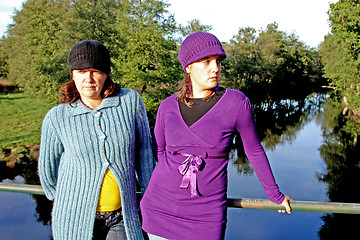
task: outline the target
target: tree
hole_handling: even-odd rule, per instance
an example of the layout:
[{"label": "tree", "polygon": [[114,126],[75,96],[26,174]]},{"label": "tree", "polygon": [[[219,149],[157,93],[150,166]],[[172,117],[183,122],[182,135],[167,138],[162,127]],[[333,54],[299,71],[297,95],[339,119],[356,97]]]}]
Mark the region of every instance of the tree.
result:
[{"label": "tree", "polygon": [[359,55],[360,51],[360,21],[359,17],[360,7],[360,0],[340,0],[339,2],[331,4],[330,9],[328,13],[331,27],[331,33],[327,35],[320,49],[320,53],[324,64],[325,76],[329,78],[330,84],[334,87],[336,94],[346,97],[346,105],[350,110],[351,108],[350,115],[355,115],[355,117],[360,118],[360,63]]},{"label": "tree", "polygon": [[67,56],[72,46],[77,42],[87,39],[94,39],[100,41],[109,49],[112,60],[112,72],[111,76],[115,82],[119,82],[125,87],[137,89],[142,95],[149,112],[153,115],[162,99],[174,92],[175,81],[179,80],[180,66],[176,58],[177,50],[177,45],[173,37],[176,27],[173,17],[166,9],[168,5],[160,0],[152,1],[146,0],[29,0],[23,4],[22,10],[16,12],[14,16],[14,24],[9,28],[8,35],[1,45],[1,49],[5,49],[8,54],[0,57],[6,61],[2,69],[6,70],[5,65],[9,68],[8,78],[17,83],[31,96],[42,96],[54,100],[58,98],[59,87],[70,79],[67,63]]},{"label": "tree", "polygon": [[7,37],[4,41],[4,47],[8,53],[8,58],[7,62],[9,70],[8,77],[9,80],[18,84],[29,94],[33,96],[38,96],[40,95],[49,97],[54,93],[54,89],[58,89],[59,85],[57,78],[51,77],[55,75],[59,78],[63,77],[60,71],[56,70],[53,75],[46,74],[56,69],[62,69],[62,65],[57,65],[55,69],[51,63],[55,61],[59,58],[59,54],[57,54],[62,47],[62,43],[58,41],[61,30],[61,23],[62,19],[66,14],[68,1],[28,0],[23,5],[22,10],[16,12],[13,18],[15,23],[9,28]]},{"label": "tree", "polygon": [[138,90],[142,95],[151,123],[154,121],[157,108],[162,100],[174,93],[176,84],[180,77],[181,70],[180,65],[177,60],[177,46],[173,37],[176,27],[173,17],[166,9],[167,5],[162,1],[156,1],[124,0],[118,11],[118,19],[121,19],[116,26],[116,30],[123,36],[112,46],[112,59],[114,66],[113,76],[116,81],[120,80],[121,85]]},{"label": "tree", "polygon": [[117,15],[121,2],[114,0],[74,0],[71,4],[69,11],[69,18],[63,19],[65,20],[64,29],[66,29],[64,36],[64,38],[70,38],[74,44],[75,43],[82,40],[90,39],[94,39],[99,41],[107,45],[111,45],[113,39],[118,33],[113,25],[117,24]]},{"label": "tree", "polygon": [[190,21],[189,21],[187,26],[184,26],[180,24],[179,27],[180,35],[181,33],[182,37],[186,37],[188,35],[192,33],[198,32],[199,31],[208,32],[212,30],[212,26],[210,25],[205,25],[201,24],[201,23],[198,19],[194,19]]},{"label": "tree", "polygon": [[3,79],[7,78],[8,72],[8,63],[7,65],[8,56],[7,51],[5,49],[3,41],[4,41],[4,38],[2,38],[0,42],[0,80]]},{"label": "tree", "polygon": [[257,43],[256,45],[257,37],[257,31],[253,28],[248,27],[244,28],[240,28],[237,34],[231,39],[229,44],[225,44],[224,47],[228,55],[228,60],[224,64],[225,69],[224,74],[226,78],[225,85],[236,89],[240,89],[246,92],[250,91],[250,87],[251,88],[258,84],[262,77],[261,76],[260,53]]},{"label": "tree", "polygon": [[225,44],[225,48],[228,54],[228,60],[224,62],[224,68],[225,82],[226,86],[232,87],[243,91],[251,97],[258,97],[264,99],[268,96],[290,97],[303,96],[312,91],[312,86],[316,86],[315,81],[319,82],[321,73],[319,70],[319,59],[315,50],[310,49],[293,34],[287,35],[285,32],[279,31],[277,23],[273,23],[268,25],[266,29],[258,32],[254,29],[249,27],[245,28],[240,28],[238,34],[233,37],[229,44]]}]

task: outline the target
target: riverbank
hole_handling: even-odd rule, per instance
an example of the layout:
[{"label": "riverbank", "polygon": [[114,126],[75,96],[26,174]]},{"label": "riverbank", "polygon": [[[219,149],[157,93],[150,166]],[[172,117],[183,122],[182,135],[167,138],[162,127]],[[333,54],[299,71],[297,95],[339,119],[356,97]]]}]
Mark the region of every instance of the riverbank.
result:
[{"label": "riverbank", "polygon": [[40,142],[41,128],[42,120],[49,109],[57,104],[45,102],[44,100],[30,98],[23,93],[19,92],[12,92],[10,93],[0,93],[0,111],[2,115],[0,123],[0,161],[9,160],[14,161],[18,161],[19,158],[26,157],[31,158],[36,156],[38,150],[38,146]]}]

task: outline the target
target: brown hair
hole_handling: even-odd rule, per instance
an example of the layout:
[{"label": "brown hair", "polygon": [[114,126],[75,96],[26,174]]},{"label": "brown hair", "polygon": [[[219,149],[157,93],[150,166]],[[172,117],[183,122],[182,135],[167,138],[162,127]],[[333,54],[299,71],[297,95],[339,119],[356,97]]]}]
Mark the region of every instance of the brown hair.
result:
[{"label": "brown hair", "polygon": [[177,94],[177,99],[181,101],[186,104],[186,105],[190,107],[192,104],[192,103],[187,101],[187,97],[188,98],[192,97],[192,89],[191,80],[189,74],[185,72],[185,75],[183,79],[180,83],[180,90]]},{"label": "brown hair", "polygon": [[[61,94],[60,99],[61,103],[73,103],[80,99],[80,95],[76,87],[74,80],[72,80],[62,86],[61,87]],[[117,95],[120,91],[121,88],[120,85],[112,81],[112,79],[108,76],[105,82],[101,92],[101,96],[103,99],[109,96],[113,96]]]}]

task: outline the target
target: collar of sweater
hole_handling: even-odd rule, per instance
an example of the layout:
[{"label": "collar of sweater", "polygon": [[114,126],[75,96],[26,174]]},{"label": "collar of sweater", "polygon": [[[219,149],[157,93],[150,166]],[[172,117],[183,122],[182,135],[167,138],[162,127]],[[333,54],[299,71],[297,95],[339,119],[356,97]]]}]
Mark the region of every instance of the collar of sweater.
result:
[{"label": "collar of sweater", "polygon": [[79,100],[71,104],[66,104],[66,108],[68,113],[70,116],[74,116],[83,114],[92,113],[99,111],[102,109],[119,106],[120,100],[119,96],[111,96],[113,97],[108,97],[103,99],[101,104],[98,109],[93,110],[93,109],[88,108],[81,100]]}]

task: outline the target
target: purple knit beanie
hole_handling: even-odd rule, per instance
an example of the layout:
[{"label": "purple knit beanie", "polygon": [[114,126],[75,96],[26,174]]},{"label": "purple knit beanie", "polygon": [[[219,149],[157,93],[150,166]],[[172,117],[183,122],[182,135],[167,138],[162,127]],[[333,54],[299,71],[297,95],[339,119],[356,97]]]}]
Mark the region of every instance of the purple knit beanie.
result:
[{"label": "purple knit beanie", "polygon": [[223,48],[221,43],[213,34],[199,31],[188,35],[181,45],[178,54],[178,59],[180,62],[184,71],[188,65],[200,59],[210,56],[216,55],[220,55],[223,61],[226,57],[226,54]]}]

